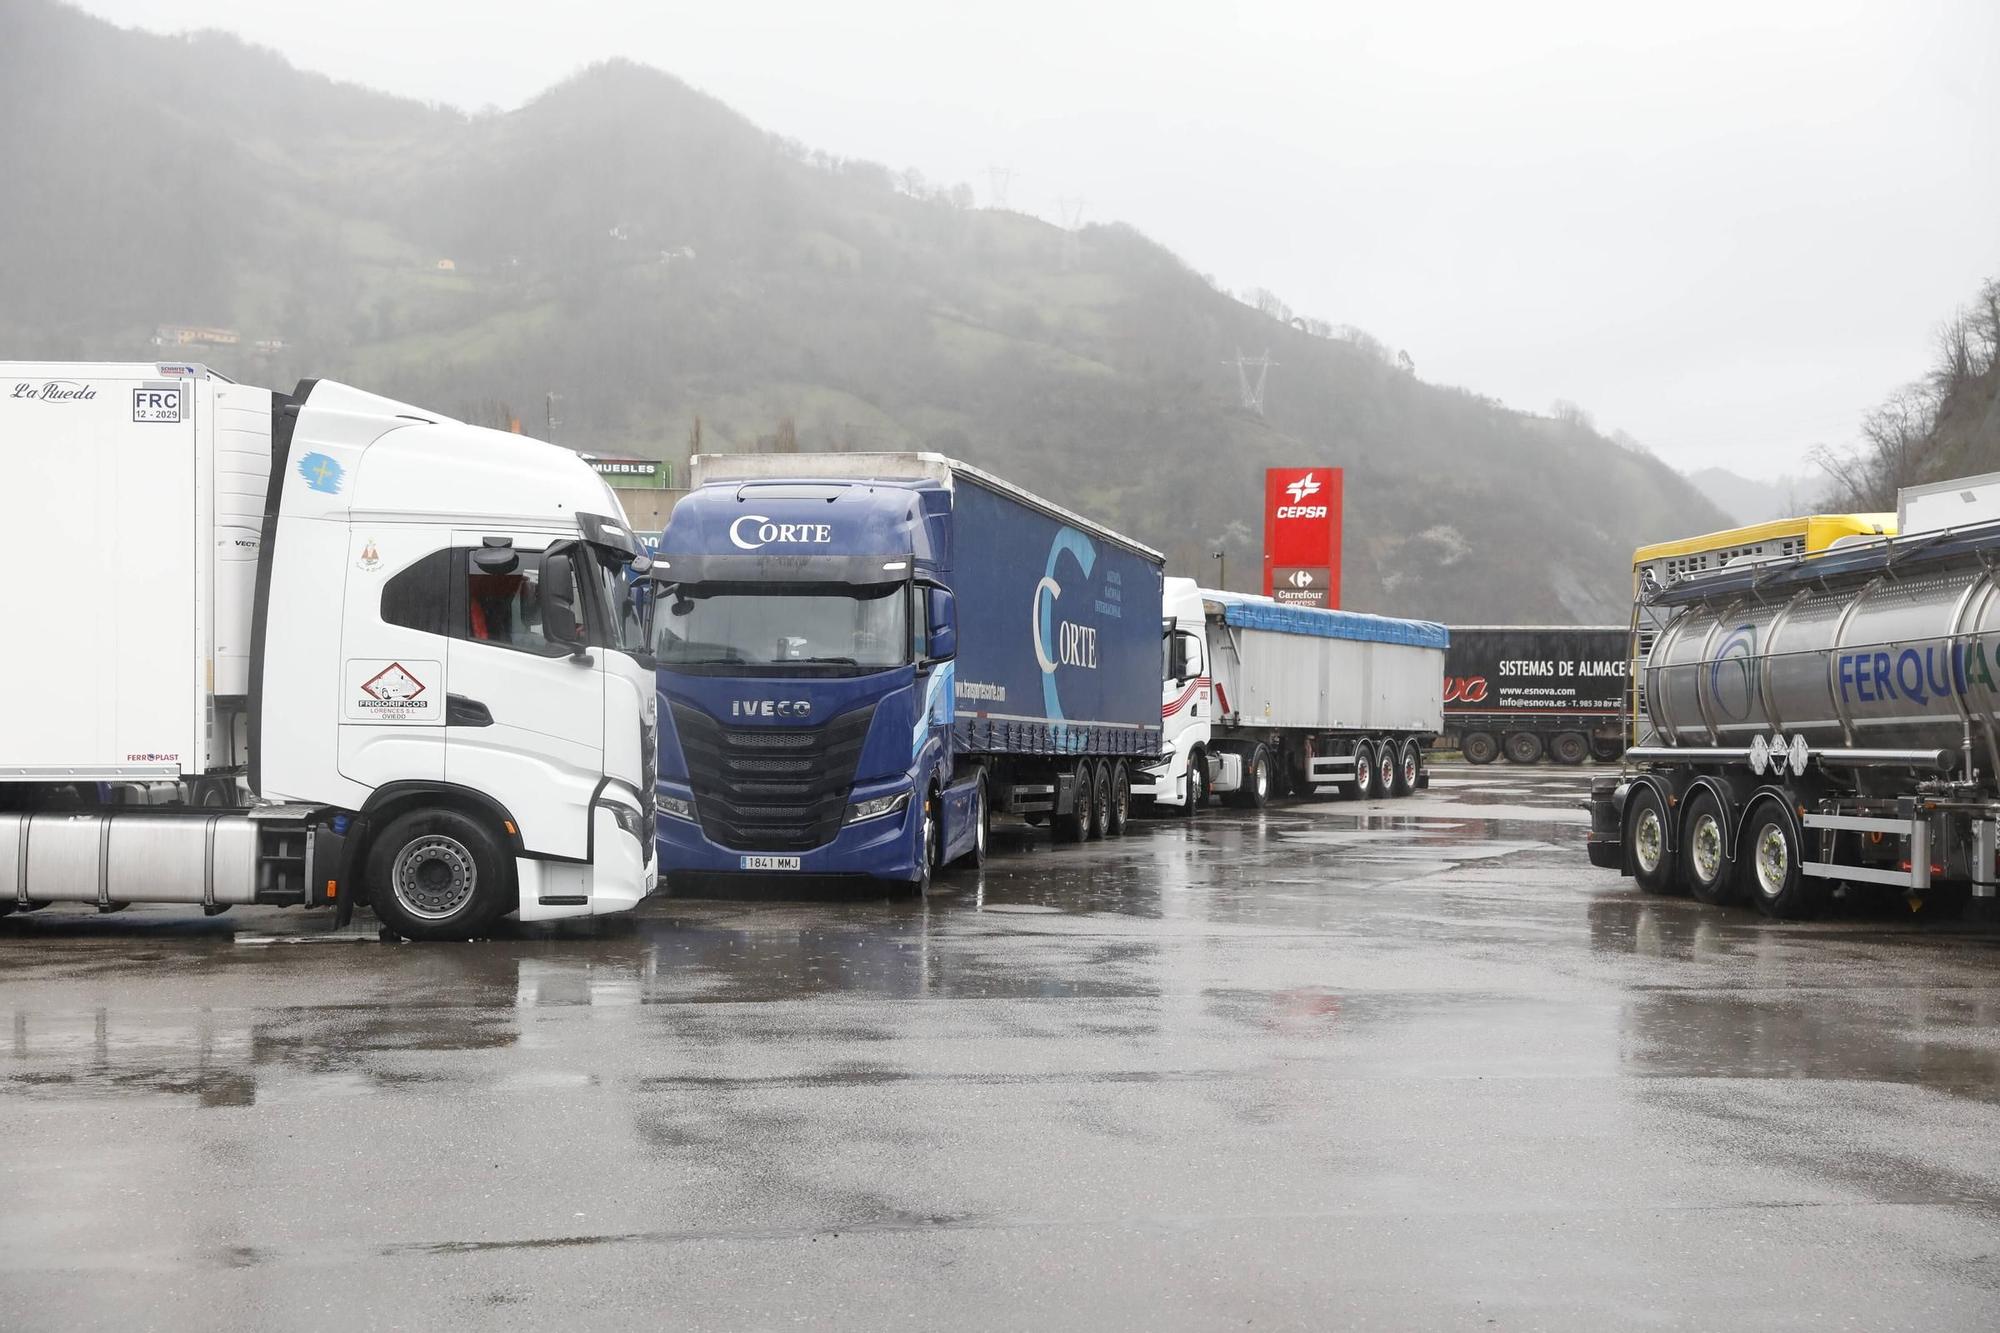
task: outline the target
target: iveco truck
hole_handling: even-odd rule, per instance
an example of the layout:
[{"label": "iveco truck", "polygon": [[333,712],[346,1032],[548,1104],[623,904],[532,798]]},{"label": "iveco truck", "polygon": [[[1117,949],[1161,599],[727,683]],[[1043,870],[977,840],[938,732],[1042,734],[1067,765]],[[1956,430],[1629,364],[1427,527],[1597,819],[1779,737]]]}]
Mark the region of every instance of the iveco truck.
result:
[{"label": "iveco truck", "polygon": [[940,866],[984,861],[992,817],[1006,813],[1049,825],[1062,842],[1122,833],[1136,771],[1158,758],[1161,728],[1157,691],[1163,557],[1157,552],[973,467],[931,453],[697,456],[690,491],[672,510],[651,574],[653,645],[662,705],[658,798],[660,865],[670,884],[714,874],[867,877],[926,888]]},{"label": "iveco truck", "polygon": [[281,394],[237,384],[195,365],[0,363],[0,493],[24,561],[0,594],[9,647],[0,667],[8,702],[0,736],[0,915],[77,902],[107,913],[134,903],[332,907],[343,916],[365,900],[389,929],[413,939],[476,936],[504,914],[534,921],[631,909],[656,883],[652,828],[656,701],[639,618],[625,592],[635,549],[607,485],[574,453],[320,380]]},{"label": "iveco truck", "polygon": [[1593,784],[1589,859],[1632,877],[1649,893],[1686,891],[1708,904],[1745,901],[1776,917],[1809,917],[1826,905],[1837,885],[1877,886],[1903,895],[1914,908],[1934,898],[1994,910],[2000,841],[2000,526],[1979,514],[1981,478],[1943,488],[1947,518],[1972,511],[1968,525],[1927,527],[1904,508],[1897,525],[1902,534],[1649,583],[1642,601],[1648,621],[1659,625],[1644,655],[1641,742],[1626,752],[1626,773]]},{"label": "iveco truck", "polygon": [[1170,578],[1166,580],[1162,637],[1164,754],[1135,778],[1134,793],[1156,805],[1193,813],[1217,793],[1230,804],[1257,809],[1275,795],[1343,794],[1352,799],[1403,796],[1428,782],[1423,753],[1441,729],[1445,630],[1434,623],[1278,603],[1268,598],[1199,588],[1192,579]]}]

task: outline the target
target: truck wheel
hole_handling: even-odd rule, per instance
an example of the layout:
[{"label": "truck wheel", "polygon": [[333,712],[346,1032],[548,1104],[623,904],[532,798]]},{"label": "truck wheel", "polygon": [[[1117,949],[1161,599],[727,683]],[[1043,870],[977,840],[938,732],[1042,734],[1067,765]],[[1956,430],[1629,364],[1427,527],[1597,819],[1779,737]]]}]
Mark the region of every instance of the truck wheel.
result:
[{"label": "truck wheel", "polygon": [[1615,763],[1622,759],[1624,752],[1623,737],[1611,737],[1593,736],[1590,742],[1591,756],[1598,763]]},{"label": "truck wheel", "polygon": [[1111,794],[1106,831],[1109,837],[1121,837],[1125,831],[1130,818],[1132,804],[1129,769],[1123,761],[1114,761],[1112,765]]},{"label": "truck wheel", "polygon": [[1517,732],[1506,735],[1503,742],[1503,749],[1506,759],[1511,763],[1527,765],[1538,762],[1543,753],[1543,742],[1537,734],[1526,732]]},{"label": "truck wheel", "polygon": [[1562,732],[1551,738],[1548,748],[1549,756],[1556,764],[1570,766],[1582,764],[1589,756],[1590,750],[1588,739],[1580,732]]},{"label": "truck wheel", "polygon": [[1392,788],[1392,794],[1397,797],[1406,797],[1416,789],[1421,770],[1421,758],[1418,745],[1414,737],[1405,740],[1400,750],[1397,768]]},{"label": "truck wheel", "polygon": [[1237,791],[1227,795],[1228,802],[1236,808],[1261,809],[1268,805],[1272,784],[1272,767],[1268,752],[1264,746],[1256,745],[1246,761],[1241,785]]},{"label": "truck wheel", "polygon": [[1348,800],[1359,800],[1368,798],[1373,781],[1374,761],[1374,749],[1371,743],[1365,740],[1357,743],[1354,748],[1355,774],[1353,782],[1342,787],[1342,795]]},{"label": "truck wheel", "polygon": [[1676,882],[1673,849],[1669,846],[1667,816],[1657,791],[1651,785],[1640,785],[1633,789],[1626,814],[1624,843],[1630,852],[1636,882],[1643,891],[1656,894],[1670,893]]},{"label": "truck wheel", "polygon": [[1086,836],[1089,841],[1101,840],[1106,836],[1110,820],[1111,782],[1108,763],[1087,764],[1089,769],[1091,799],[1087,824]]},{"label": "truck wheel", "polygon": [[975,831],[972,846],[953,863],[957,867],[975,869],[986,863],[991,823],[991,815],[986,778],[983,772],[975,779],[974,812]]},{"label": "truck wheel", "polygon": [[1052,814],[1051,823],[1054,840],[1059,843],[1073,843],[1083,841],[1086,836],[1090,810],[1094,802],[1094,777],[1088,760],[1079,763],[1075,775],[1072,809],[1068,814]]},{"label": "truck wheel", "polygon": [[1197,751],[1191,756],[1186,783],[1186,799],[1181,813],[1186,817],[1194,817],[1205,805],[1208,798],[1208,790],[1205,752]]},{"label": "truck wheel", "polygon": [[1467,762],[1476,765],[1490,764],[1498,756],[1498,746],[1493,734],[1481,731],[1464,733],[1460,740],[1460,753]]},{"label": "truck wheel", "polygon": [[1372,795],[1377,799],[1386,799],[1394,794],[1394,786],[1399,764],[1399,754],[1394,737],[1378,740],[1374,777],[1371,789]]},{"label": "truck wheel", "polygon": [[1743,886],[1746,894],[1766,915],[1779,919],[1801,919],[1815,915],[1823,908],[1827,894],[1826,881],[1806,878],[1802,871],[1802,857],[1798,837],[1788,813],[1769,800],[1760,803],[1747,822],[1739,860],[1743,867]]},{"label": "truck wheel", "polygon": [[1732,866],[1728,852],[1722,808],[1712,791],[1700,791],[1689,803],[1685,817],[1684,853],[1683,860],[1689,890],[1696,899],[1709,905],[1724,905],[1733,899]]},{"label": "truck wheel", "polygon": [[465,940],[481,935],[514,904],[516,890],[511,858],[501,841],[479,821],[451,809],[412,810],[391,821],[371,843],[366,864],[371,903],[378,918],[394,932],[410,940]]}]

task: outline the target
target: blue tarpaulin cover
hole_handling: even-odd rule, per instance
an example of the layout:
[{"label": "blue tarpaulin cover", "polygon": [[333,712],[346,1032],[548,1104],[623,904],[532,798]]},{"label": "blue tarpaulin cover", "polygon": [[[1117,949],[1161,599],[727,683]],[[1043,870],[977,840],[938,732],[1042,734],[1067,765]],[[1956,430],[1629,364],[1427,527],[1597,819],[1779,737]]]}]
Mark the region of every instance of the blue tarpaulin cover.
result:
[{"label": "blue tarpaulin cover", "polygon": [[1394,618],[1354,612],[1283,604],[1267,599],[1202,590],[1204,600],[1221,604],[1225,623],[1236,627],[1356,641],[1380,642],[1439,649],[1448,647],[1448,633],[1443,626],[1432,622]]}]

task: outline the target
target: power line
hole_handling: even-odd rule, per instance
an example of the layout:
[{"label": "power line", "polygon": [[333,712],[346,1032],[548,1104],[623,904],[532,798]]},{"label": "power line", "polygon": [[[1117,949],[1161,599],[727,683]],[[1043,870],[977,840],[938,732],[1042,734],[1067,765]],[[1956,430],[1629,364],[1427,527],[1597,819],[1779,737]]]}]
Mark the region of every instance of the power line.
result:
[{"label": "power line", "polygon": [[1015,173],[1012,167],[988,165],[987,171],[989,182],[989,206],[995,209],[1005,210],[1007,206],[1008,191]]},{"label": "power line", "polygon": [[1265,411],[1265,392],[1268,370],[1278,364],[1269,357],[1267,349],[1255,358],[1246,358],[1239,349],[1234,359],[1223,361],[1223,365],[1233,365],[1237,371],[1241,404],[1243,408],[1262,416]]},{"label": "power line", "polygon": [[1062,267],[1067,270],[1080,267],[1080,232],[1086,200],[1081,197],[1058,197],[1057,204],[1063,227]]}]

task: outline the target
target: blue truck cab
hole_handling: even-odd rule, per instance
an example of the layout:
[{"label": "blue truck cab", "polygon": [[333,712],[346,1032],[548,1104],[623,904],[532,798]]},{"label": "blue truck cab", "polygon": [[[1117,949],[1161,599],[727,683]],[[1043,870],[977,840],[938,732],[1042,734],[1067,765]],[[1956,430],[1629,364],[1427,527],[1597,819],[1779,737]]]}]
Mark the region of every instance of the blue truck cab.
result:
[{"label": "blue truck cab", "polygon": [[940,867],[983,862],[993,816],[1010,813],[1051,824],[1059,840],[1122,832],[1132,770],[1159,755],[1160,555],[980,471],[933,454],[702,455],[658,542],[652,623],[661,719],[657,795],[660,865],[670,884],[701,876],[747,874],[865,877],[925,887]]}]

